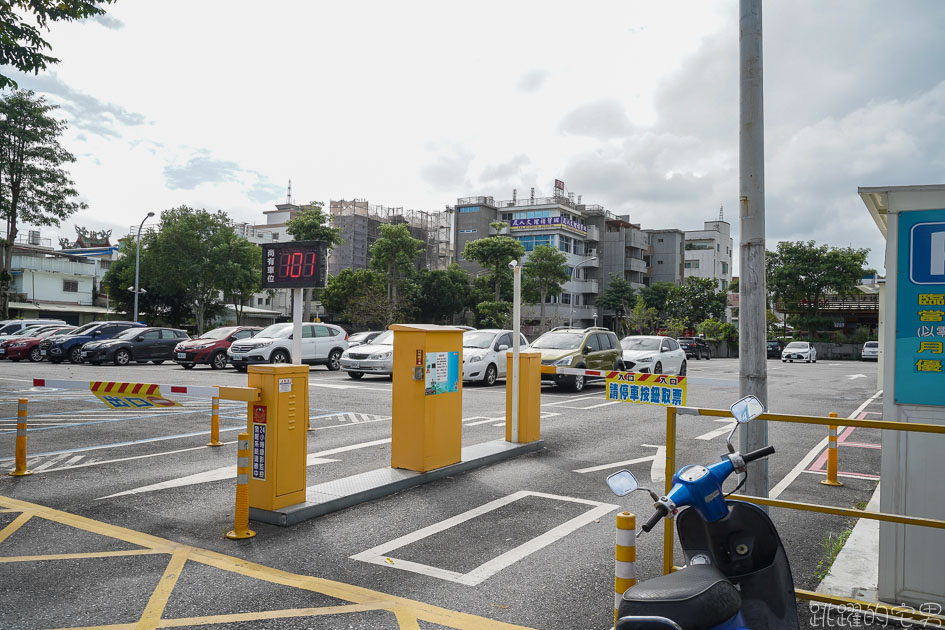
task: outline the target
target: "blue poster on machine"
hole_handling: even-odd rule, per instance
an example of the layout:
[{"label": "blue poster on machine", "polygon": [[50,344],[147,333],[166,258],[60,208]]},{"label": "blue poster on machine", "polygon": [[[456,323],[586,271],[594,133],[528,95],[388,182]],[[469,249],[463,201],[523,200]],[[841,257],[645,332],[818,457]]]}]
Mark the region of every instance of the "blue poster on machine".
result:
[{"label": "blue poster on machine", "polygon": [[434,395],[446,393],[458,392],[459,382],[459,352],[428,352],[425,356],[425,395]]},{"label": "blue poster on machine", "polygon": [[934,210],[900,212],[898,216],[898,259],[896,321],[895,385],[895,403],[945,406],[945,210]]}]

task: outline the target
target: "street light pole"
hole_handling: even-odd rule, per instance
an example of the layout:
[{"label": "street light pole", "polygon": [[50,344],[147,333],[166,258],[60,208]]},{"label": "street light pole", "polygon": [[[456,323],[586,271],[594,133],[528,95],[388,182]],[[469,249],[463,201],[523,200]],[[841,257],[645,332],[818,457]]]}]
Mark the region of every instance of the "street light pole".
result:
[{"label": "street light pole", "polygon": [[145,218],[141,221],[137,235],[135,271],[134,298],[134,312],[133,321],[138,322],[138,307],[139,285],[139,274],[140,252],[140,238],[143,224],[146,220],[154,215],[154,211],[149,211]]},{"label": "street light pole", "polygon": [[[589,258],[580,262],[572,268],[571,280],[573,281],[574,272],[582,265],[597,260],[597,256],[593,256]],[[573,324],[574,297],[572,293],[571,298],[569,317],[569,329]]]},{"label": "street light pole", "polygon": [[519,369],[521,329],[521,266],[514,259],[509,264],[513,272],[513,351],[511,381],[512,394],[511,417],[511,443],[518,443],[519,429],[519,399],[520,385],[519,381],[520,373]]}]

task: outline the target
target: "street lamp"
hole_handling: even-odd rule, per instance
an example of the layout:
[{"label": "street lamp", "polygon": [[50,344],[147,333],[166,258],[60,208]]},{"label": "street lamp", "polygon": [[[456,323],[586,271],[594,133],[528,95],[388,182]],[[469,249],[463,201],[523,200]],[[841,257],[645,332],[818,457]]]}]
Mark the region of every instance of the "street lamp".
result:
[{"label": "street lamp", "polygon": [[[580,266],[591,262],[597,260],[597,256],[593,256],[589,258],[580,262],[572,268],[571,280],[573,281],[574,271],[578,269]],[[569,318],[569,329],[573,324],[574,297],[572,293],[571,300]]]},{"label": "street lamp", "polygon": [[155,213],[150,210],[140,224],[137,236],[136,251],[135,276],[134,291],[134,314],[133,321],[137,322],[138,320],[139,269],[140,255],[140,238],[143,224],[148,218],[153,217]]}]

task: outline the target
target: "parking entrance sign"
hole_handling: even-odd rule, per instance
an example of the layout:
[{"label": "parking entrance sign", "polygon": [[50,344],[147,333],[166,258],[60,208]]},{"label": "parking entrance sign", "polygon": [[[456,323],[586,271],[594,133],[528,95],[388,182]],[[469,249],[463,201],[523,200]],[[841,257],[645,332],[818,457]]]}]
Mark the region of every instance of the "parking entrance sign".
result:
[{"label": "parking entrance sign", "polygon": [[940,405],[945,406],[945,209],[903,212],[899,214],[898,263],[896,309],[895,402],[899,404]]}]

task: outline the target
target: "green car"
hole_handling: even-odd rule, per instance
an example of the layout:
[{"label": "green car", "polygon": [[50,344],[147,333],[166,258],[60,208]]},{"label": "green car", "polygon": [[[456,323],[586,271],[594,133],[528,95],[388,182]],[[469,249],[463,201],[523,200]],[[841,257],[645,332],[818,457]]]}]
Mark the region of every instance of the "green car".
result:
[{"label": "green car", "polygon": [[[529,347],[528,351],[540,351],[542,365],[608,371],[623,370],[622,352],[616,336],[612,331],[601,327],[577,328],[558,327],[542,335]],[[579,392],[585,388],[586,376],[542,373],[542,380],[552,380],[560,387]]]}]

